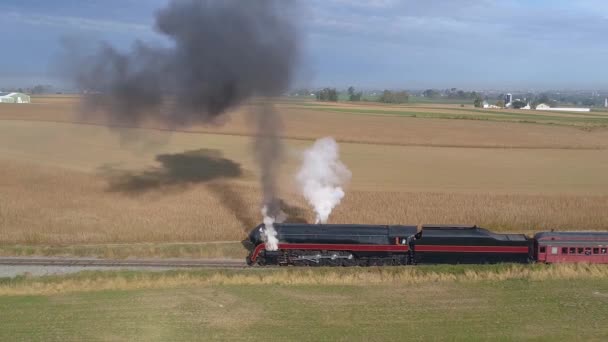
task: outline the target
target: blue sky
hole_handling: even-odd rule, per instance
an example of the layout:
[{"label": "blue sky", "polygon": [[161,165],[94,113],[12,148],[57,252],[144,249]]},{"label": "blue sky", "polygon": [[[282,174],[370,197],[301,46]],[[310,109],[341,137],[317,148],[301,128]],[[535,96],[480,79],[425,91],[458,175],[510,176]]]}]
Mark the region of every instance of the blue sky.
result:
[{"label": "blue sky", "polygon": [[[608,56],[608,1],[600,0],[527,0],[427,0],[423,1],[393,0],[300,0],[298,10],[303,36],[304,56],[298,85],[315,87],[328,85],[342,87],[352,85],[362,88],[445,88],[454,87],[470,89],[495,88],[608,89],[608,69],[605,64]],[[50,65],[59,57],[61,40],[67,37],[90,41],[104,40],[126,50],[136,38],[156,45],[166,43],[152,28],[155,10],[163,6],[167,0],[1,0],[0,5],[0,30],[3,34],[0,57],[0,86],[21,85],[54,80]]]}]

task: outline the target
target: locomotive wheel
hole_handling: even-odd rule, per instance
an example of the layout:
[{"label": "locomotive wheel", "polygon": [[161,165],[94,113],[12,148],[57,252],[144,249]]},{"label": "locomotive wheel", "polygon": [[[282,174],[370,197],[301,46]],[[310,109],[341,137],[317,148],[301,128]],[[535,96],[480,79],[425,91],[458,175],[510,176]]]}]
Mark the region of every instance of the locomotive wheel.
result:
[{"label": "locomotive wheel", "polygon": [[328,259],[327,261],[327,265],[332,267],[341,266],[341,262],[340,259],[334,259],[336,260]]},{"label": "locomotive wheel", "polygon": [[369,260],[369,266],[381,266],[385,265],[385,260],[382,258],[374,258]]},{"label": "locomotive wheel", "polygon": [[357,261],[357,265],[359,266],[366,267],[364,266],[369,266],[370,264],[368,259],[366,258],[362,258],[358,260]]},{"label": "locomotive wheel", "polygon": [[341,262],[342,266],[346,267],[350,267],[357,266],[358,264],[358,260],[354,255],[352,259],[342,259]]},{"label": "locomotive wheel", "polygon": [[259,253],[255,261],[253,261],[254,266],[255,265],[262,266],[266,266],[266,258],[265,251],[263,251]]}]

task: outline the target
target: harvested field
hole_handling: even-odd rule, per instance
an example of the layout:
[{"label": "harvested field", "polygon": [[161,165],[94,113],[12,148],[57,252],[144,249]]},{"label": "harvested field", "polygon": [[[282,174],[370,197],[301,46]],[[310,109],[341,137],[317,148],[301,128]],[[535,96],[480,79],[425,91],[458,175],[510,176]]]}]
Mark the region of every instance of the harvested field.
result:
[{"label": "harvested field", "polygon": [[[35,246],[83,244],[237,241],[259,221],[259,201],[258,172],[250,152],[250,143],[243,110],[237,111],[230,121],[222,128],[195,127],[189,132],[170,132],[153,129],[128,129],[112,130],[100,125],[74,123],[75,98],[49,97],[32,106],[0,106],[0,243]],[[298,152],[320,136],[333,135],[341,139],[342,159],[354,173],[346,197],[330,219],[335,223],[438,223],[479,224],[498,231],[531,232],[547,229],[606,229],[608,225],[608,165],[608,131],[599,128],[589,131],[571,127],[467,120],[447,120],[359,115],[319,111],[302,103],[282,103],[287,150],[280,179],[282,196],[293,219],[312,220],[312,213],[295,188],[293,176],[298,164]],[[154,247],[160,255],[193,256],[209,253],[184,249],[183,254]],[[126,254],[109,249],[87,253],[98,255]],[[140,251],[135,254],[147,256],[152,252]]]},{"label": "harvested field", "polygon": [[[276,106],[284,122],[283,137],[291,139],[312,140],[329,135],[343,142],[413,146],[464,147],[542,148],[579,149],[608,149],[608,128],[600,128],[594,125],[577,127],[519,123],[515,120],[491,121],[492,115],[499,115],[494,111],[482,110],[454,106],[438,105],[429,108],[416,106],[389,106],[377,104],[353,105],[289,101]],[[70,97],[50,98],[34,98],[35,103],[26,107],[7,104],[0,107],[0,120],[26,120],[104,124],[105,122],[99,115],[79,115],[78,98]],[[222,126],[196,126],[182,129],[185,131],[238,135],[251,135],[252,131],[247,123],[245,109],[238,109],[229,114],[230,119]],[[414,114],[402,115],[398,113],[441,112],[456,116],[451,121],[437,118],[412,117]],[[481,116],[487,120],[458,120],[458,116],[471,115]],[[145,127],[163,129],[160,125],[148,122],[141,125]],[[523,111],[503,111],[508,115],[515,115]],[[376,115],[374,111],[391,115]],[[607,120],[608,116],[597,114]],[[577,113],[582,120],[586,118]],[[557,116],[569,114],[557,113]],[[545,114],[552,117],[553,113]],[[500,119],[506,116],[501,114]]]}]

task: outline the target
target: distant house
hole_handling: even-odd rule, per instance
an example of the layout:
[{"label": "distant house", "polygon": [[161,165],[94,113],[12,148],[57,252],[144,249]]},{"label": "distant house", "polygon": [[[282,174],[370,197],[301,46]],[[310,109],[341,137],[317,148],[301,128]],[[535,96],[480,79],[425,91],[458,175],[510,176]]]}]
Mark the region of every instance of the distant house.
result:
[{"label": "distant house", "polygon": [[0,103],[31,103],[31,99],[28,95],[21,93],[11,92],[13,93],[4,92],[0,92]]}]

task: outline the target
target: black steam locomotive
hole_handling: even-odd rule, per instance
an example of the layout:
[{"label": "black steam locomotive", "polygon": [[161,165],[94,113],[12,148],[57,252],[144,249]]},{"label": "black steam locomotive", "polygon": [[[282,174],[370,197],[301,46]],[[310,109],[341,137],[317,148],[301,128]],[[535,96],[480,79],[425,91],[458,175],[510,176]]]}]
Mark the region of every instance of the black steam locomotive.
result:
[{"label": "black steam locomotive", "polygon": [[532,239],[523,234],[497,234],[476,226],[426,225],[419,232],[416,226],[386,225],[296,224],[274,224],[279,242],[277,250],[266,250],[264,226],[260,225],[251,232],[247,243],[251,249],[246,261],[250,265],[339,266],[368,266],[430,264],[447,263],[451,264],[526,263],[535,261],[608,263],[606,248],[608,244],[608,233],[539,233]]}]

